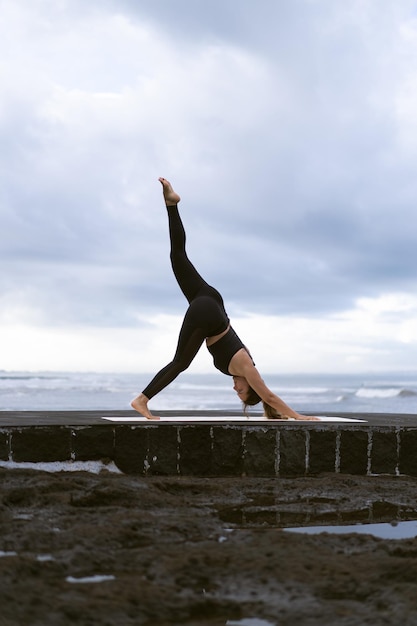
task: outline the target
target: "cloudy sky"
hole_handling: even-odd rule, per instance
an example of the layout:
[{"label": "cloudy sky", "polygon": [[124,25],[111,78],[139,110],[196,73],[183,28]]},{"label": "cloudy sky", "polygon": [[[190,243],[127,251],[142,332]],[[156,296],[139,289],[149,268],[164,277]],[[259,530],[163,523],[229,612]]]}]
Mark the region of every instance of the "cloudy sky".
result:
[{"label": "cloudy sky", "polygon": [[[356,372],[417,369],[417,0],[88,0],[0,0],[0,180],[0,370],[30,369],[153,372],[171,359],[186,304],[169,266],[167,222],[157,176],[167,176],[182,195],[181,211],[187,231],[189,255],[202,274],[222,292],[234,327],[251,350],[261,372]],[[211,359],[203,347],[192,367],[191,372],[212,371]]]}]

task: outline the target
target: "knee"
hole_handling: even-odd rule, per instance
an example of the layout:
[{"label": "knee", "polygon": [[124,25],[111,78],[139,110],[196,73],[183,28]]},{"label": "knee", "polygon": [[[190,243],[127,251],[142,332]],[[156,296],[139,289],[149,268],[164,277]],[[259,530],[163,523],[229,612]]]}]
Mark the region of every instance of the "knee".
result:
[{"label": "knee", "polygon": [[191,362],[190,360],[182,358],[178,359],[174,359],[173,363],[176,369],[178,374],[186,370],[190,366]]},{"label": "knee", "polygon": [[185,264],[187,263],[187,257],[185,252],[186,251],[173,249],[170,253],[170,259],[172,266],[181,266],[183,269]]}]

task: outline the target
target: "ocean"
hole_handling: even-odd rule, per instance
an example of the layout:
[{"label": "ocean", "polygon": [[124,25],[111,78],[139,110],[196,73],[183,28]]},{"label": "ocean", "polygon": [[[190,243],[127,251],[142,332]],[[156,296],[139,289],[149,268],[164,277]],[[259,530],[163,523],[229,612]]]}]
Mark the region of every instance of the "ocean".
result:
[{"label": "ocean", "polygon": [[[311,414],[320,413],[330,415],[334,412],[353,412],[417,414],[417,373],[363,374],[293,374],[265,375],[264,379],[267,385],[295,410]],[[43,410],[117,410],[130,409],[130,400],[144,388],[152,376],[143,374],[51,372],[18,372],[0,371],[0,410],[6,411]],[[232,379],[218,374],[192,374],[185,372],[150,402],[152,412],[163,410],[240,410],[241,404],[232,388]],[[254,410],[260,410],[259,404]]]}]

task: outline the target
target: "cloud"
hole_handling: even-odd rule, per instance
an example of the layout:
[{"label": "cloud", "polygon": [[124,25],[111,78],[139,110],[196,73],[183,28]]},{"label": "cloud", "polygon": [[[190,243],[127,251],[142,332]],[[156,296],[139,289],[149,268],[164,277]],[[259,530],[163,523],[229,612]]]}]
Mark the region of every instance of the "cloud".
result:
[{"label": "cloud", "polygon": [[[17,324],[71,334],[94,328],[108,336],[108,329],[151,332],[145,322],[162,314],[179,321],[186,306],[169,269],[167,224],[157,179],[160,174],[171,178],[183,197],[181,209],[187,231],[189,254],[203,275],[223,293],[231,317],[251,321],[258,328],[264,318],[284,322],[289,334],[301,319],[310,332],[336,315],[343,319],[365,299],[376,303],[388,293],[412,295],[416,288],[415,199],[417,191],[414,170],[417,146],[415,61],[417,57],[417,20],[414,2],[356,0],[344,5],[330,1],[252,2],[213,1],[137,3],[126,0],[99,2],[6,1],[2,2],[0,132],[3,149],[0,158],[0,302],[3,325]],[[413,324],[402,309],[394,313],[403,332],[394,339],[400,352],[412,348],[400,338],[413,337]],[[165,337],[162,321],[151,331]],[[380,336],[379,341],[394,351],[393,343]]]}]

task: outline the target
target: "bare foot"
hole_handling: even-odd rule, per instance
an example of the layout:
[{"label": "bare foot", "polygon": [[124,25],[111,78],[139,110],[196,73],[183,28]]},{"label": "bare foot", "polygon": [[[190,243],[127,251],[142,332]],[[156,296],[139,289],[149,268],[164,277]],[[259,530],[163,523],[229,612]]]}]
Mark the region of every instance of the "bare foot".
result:
[{"label": "bare foot", "polygon": [[150,420],[159,420],[160,418],[156,416],[152,415],[147,406],[149,399],[143,394],[141,394],[133,400],[132,399],[131,405],[133,409],[134,409],[145,417]]},{"label": "bare foot", "polygon": [[161,177],[159,179],[163,187],[163,193],[165,201],[166,206],[171,206],[175,205],[179,203],[181,198],[173,189],[169,181]]}]

